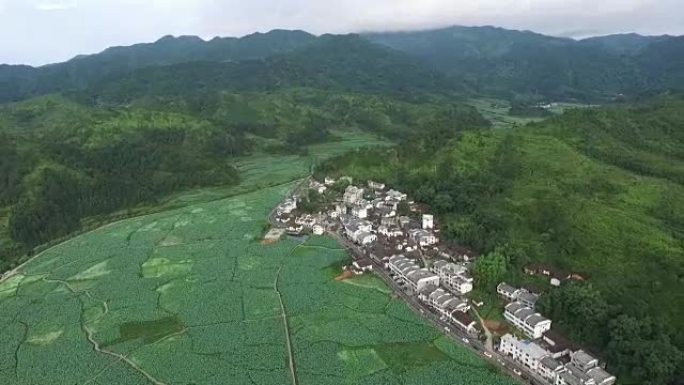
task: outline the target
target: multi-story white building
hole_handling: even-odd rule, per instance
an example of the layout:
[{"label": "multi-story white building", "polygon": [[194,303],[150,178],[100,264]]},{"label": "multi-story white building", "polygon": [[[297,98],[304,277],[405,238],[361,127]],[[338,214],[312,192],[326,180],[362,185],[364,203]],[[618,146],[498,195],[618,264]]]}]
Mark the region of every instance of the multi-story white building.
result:
[{"label": "multi-story white building", "polygon": [[422,217],[422,228],[427,230],[429,229],[433,229],[434,227],[434,216],[430,214],[424,214]]},{"label": "multi-story white building", "polygon": [[532,309],[518,302],[512,302],[505,306],[504,318],[522,331],[531,338],[536,339],[540,338],[544,332],[550,329],[551,325],[551,321],[537,313]]},{"label": "multi-story white building", "polygon": [[540,361],[548,354],[544,349],[532,341],[520,340],[510,334],[506,334],[501,339],[499,349],[502,353],[508,355],[514,360],[522,364],[531,371],[538,373]]},{"label": "multi-story white building", "polygon": [[497,294],[506,299],[510,301],[516,301],[520,302],[529,307],[534,308],[538,299],[539,299],[539,295],[531,292],[523,288],[516,288],[502,281],[497,287]]},{"label": "multi-story white building", "polygon": [[364,192],[364,188],[359,188],[355,186],[349,185],[345,190],[343,197],[344,202],[348,205],[354,205],[363,199]]},{"label": "multi-story white building", "polygon": [[442,316],[449,316],[454,311],[458,311],[465,312],[469,310],[469,306],[466,301],[458,297],[456,297],[442,288],[438,288],[431,293],[427,298],[428,305],[436,309]]},{"label": "multi-story white building", "polygon": [[438,243],[438,238],[431,232],[427,230],[421,229],[410,229],[409,232],[410,239],[411,239],[422,247],[430,246]]},{"label": "multi-story white building", "polygon": [[564,366],[549,355],[544,357],[539,361],[538,372],[544,378],[552,383],[554,382],[559,373],[565,370]]},{"label": "multi-story white building", "polygon": [[464,266],[442,260],[438,260],[432,264],[430,269],[440,277],[440,282],[442,286],[457,294],[463,295],[473,290],[473,278],[469,276],[466,267]]},{"label": "multi-story white building", "polygon": [[385,196],[385,200],[388,201],[393,201],[398,202],[403,201],[407,199],[407,194],[391,189],[392,190],[389,190]]},{"label": "multi-story white building", "polygon": [[402,255],[396,255],[389,258],[388,265],[389,270],[399,277],[412,289],[417,292],[421,292],[427,286],[439,286],[439,277],[426,269],[419,267],[416,263]]},{"label": "multi-story white building", "polygon": [[351,212],[353,216],[359,218],[364,219],[368,217],[368,210],[366,206],[361,204],[359,204],[353,206]]},{"label": "multi-story white building", "polygon": [[282,204],[278,206],[277,210],[276,210],[278,215],[287,214],[289,214],[297,208],[297,200],[295,199],[286,199],[286,200],[282,202]]},{"label": "multi-story white building", "polygon": [[403,236],[404,234],[402,230],[398,228],[384,225],[380,225],[378,228],[378,233],[388,238],[394,238]]}]

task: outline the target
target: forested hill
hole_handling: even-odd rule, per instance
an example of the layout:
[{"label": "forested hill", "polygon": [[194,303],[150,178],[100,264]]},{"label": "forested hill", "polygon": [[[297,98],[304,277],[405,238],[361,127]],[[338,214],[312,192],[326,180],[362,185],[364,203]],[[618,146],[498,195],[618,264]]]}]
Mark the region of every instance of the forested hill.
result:
[{"label": "forested hill", "polygon": [[198,61],[227,62],[260,59],[301,47],[313,41],[317,37],[302,31],[275,30],[264,34],[257,33],[240,38],[215,38],[207,42],[195,36],[186,36],[178,37],[166,36],[153,43],[138,44],[126,47],[112,47],[98,54],[77,57],[67,62],[43,66],[37,68],[26,66],[0,66],[0,102],[15,101],[38,95],[87,87],[97,81],[122,75],[138,69],[150,67]]},{"label": "forested hill", "polygon": [[531,100],[550,99],[609,100],[622,93],[632,95],[648,90],[659,90],[684,87],[684,48],[681,37],[660,36],[648,37],[633,34],[599,37],[578,41],[572,39],[551,37],[527,31],[515,31],[492,27],[458,27],[413,32],[373,33],[364,36],[375,43],[382,44],[418,57],[445,73],[466,81],[478,92]]},{"label": "forested hill", "polygon": [[[607,359],[610,371],[616,373],[623,384],[665,385],[682,373],[684,366],[684,336],[677,328],[684,323],[684,298],[680,287],[684,284],[684,115],[684,97],[666,96],[637,105],[574,110],[546,121],[507,131],[487,130],[466,133],[454,141],[433,141],[437,148],[412,141],[394,149],[352,154],[329,162],[317,168],[320,175],[349,174],[358,179],[382,180],[411,193],[417,200],[430,204],[441,218],[444,236],[470,246],[484,254],[483,261],[496,261],[503,269],[489,269],[487,275],[476,276],[476,285],[486,292],[494,292],[496,283],[504,280],[511,283],[541,285],[546,291],[540,304],[542,311],[553,320],[556,327]],[[563,284],[559,289],[551,288],[546,280],[535,279],[522,273],[522,267],[529,262],[543,262],[583,277],[583,282]]]},{"label": "forested hill", "polygon": [[[98,54],[78,57],[66,62],[39,67],[0,65],[0,102],[16,101],[43,94],[97,88],[103,83],[115,82],[123,76],[129,82],[146,81],[178,75],[181,82],[198,75],[186,73],[207,71],[212,79],[200,79],[203,85],[215,82],[235,88],[270,87],[274,84],[322,85],[362,90],[370,80],[376,90],[397,89],[395,82],[401,75],[407,76],[404,83],[414,87],[421,83],[421,89],[502,96],[524,104],[553,100],[607,101],[624,94],[629,98],[647,91],[684,88],[684,37],[660,36],[653,37],[630,34],[597,37],[579,41],[542,35],[537,33],[490,27],[456,27],[415,32],[371,33],[360,36],[367,41],[364,46],[358,35],[331,35],[315,36],[302,31],[279,30],[237,38],[217,38],[207,41],[191,36],[165,37],[153,43],[111,48]],[[333,69],[338,75],[332,80],[321,73]]]},{"label": "forested hill", "polygon": [[410,56],[390,49],[372,44],[357,35],[324,35],[306,46],[284,54],[275,55],[262,60],[251,60],[231,63],[203,61],[142,69],[124,76],[95,83],[77,96],[96,102],[119,103],[143,97],[167,97],[183,93],[200,94],[210,91],[223,90],[253,90],[262,91],[300,87],[368,93],[377,93],[412,98],[431,93],[451,93],[462,91],[463,87],[440,73],[429,69]]}]

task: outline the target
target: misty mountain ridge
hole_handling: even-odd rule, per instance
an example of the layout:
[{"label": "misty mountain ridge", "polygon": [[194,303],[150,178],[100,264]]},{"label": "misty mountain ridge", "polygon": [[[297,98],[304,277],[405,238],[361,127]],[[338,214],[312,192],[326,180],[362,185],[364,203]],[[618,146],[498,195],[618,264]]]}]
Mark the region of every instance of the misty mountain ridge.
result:
[{"label": "misty mountain ridge", "polygon": [[[684,86],[684,52],[679,37],[628,34],[610,35],[578,40],[488,26],[482,27],[454,26],[435,30],[316,36],[303,31],[275,30],[265,33],[256,33],[237,38],[216,38],[205,40],[195,36],[165,36],[154,42],[109,48],[97,54],[76,57],[66,62],[39,67],[0,65],[0,102],[15,101],[42,94],[89,89],[127,77],[139,70],[194,62],[237,63],[252,62],[233,68],[239,72],[230,73],[228,66],[213,74],[227,79],[205,78],[204,82],[229,83],[236,79],[236,75],[263,74],[263,70],[245,70],[260,60],[267,60],[273,74],[275,63],[292,65],[290,60],[281,61],[283,55],[312,55],[316,58],[340,63],[336,71],[347,65],[347,75],[331,82],[343,81],[358,83],[345,89],[363,89],[362,83],[368,84],[369,89],[409,89],[421,82],[425,91],[435,84],[440,91],[448,85],[452,91],[528,99],[583,100],[607,100],[619,95]],[[299,71],[285,76],[288,84],[320,84],[327,74],[307,61],[297,59]],[[353,54],[335,50],[332,36],[354,36],[358,37]],[[383,72],[407,71],[406,84],[400,75],[383,78]],[[363,62],[365,74],[350,68]],[[360,50],[360,39],[371,43]],[[383,63],[374,65],[372,61],[380,58]],[[251,81],[240,80],[244,85]]]}]

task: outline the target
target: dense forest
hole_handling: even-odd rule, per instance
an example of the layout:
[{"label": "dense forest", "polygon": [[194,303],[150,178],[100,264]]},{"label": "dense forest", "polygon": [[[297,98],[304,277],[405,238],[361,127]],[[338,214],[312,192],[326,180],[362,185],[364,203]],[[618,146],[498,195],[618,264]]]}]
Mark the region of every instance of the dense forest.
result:
[{"label": "dense forest", "polygon": [[588,345],[608,360],[610,369],[617,372],[623,383],[664,384],[673,379],[684,363],[684,340],[676,328],[684,321],[681,286],[684,281],[684,188],[681,173],[684,169],[682,128],[684,124],[684,97],[670,96],[632,106],[572,110],[561,116],[510,131],[480,129],[459,130],[458,139],[409,141],[395,148],[353,153],[328,161],[316,170],[322,176],[347,174],[360,179],[382,180],[411,193],[419,201],[429,204],[441,217],[444,236],[482,252],[479,285],[491,286],[502,280],[519,283],[529,283],[521,268],[529,262],[545,262],[583,277],[584,281],[548,289],[541,302],[542,310],[569,336]]}]

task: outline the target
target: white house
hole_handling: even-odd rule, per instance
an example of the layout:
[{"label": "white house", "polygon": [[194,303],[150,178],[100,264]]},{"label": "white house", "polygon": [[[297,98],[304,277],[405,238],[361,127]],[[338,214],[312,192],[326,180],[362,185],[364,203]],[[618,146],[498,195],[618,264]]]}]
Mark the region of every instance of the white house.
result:
[{"label": "white house", "polygon": [[282,202],[282,203],[277,209],[277,214],[280,215],[285,214],[289,214],[297,208],[297,200],[293,199],[286,199],[286,200]]},{"label": "white house", "polygon": [[469,310],[469,306],[466,301],[458,297],[456,297],[443,289],[439,288],[431,293],[428,297],[428,304],[437,310],[442,315],[447,317],[454,311],[465,312]]},{"label": "white house", "polygon": [[325,176],[324,183],[326,186],[330,186],[336,183],[336,180],[334,178],[330,177],[326,177]]},{"label": "white house", "polygon": [[407,199],[407,194],[391,189],[387,193],[385,197],[386,202],[387,201],[394,201],[398,202],[403,201]]},{"label": "white house", "polygon": [[345,190],[343,197],[344,202],[348,205],[354,205],[363,199],[364,189],[356,187],[357,186],[349,185]]},{"label": "white house", "polygon": [[559,373],[565,370],[565,367],[560,363],[550,356],[544,356],[539,362],[538,370],[537,372],[543,377],[550,382],[554,382]]},{"label": "white house", "polygon": [[463,330],[470,334],[474,334],[477,332],[475,320],[466,312],[456,310],[451,312],[448,317],[451,322],[455,324]]},{"label": "white house", "polygon": [[314,225],[312,229],[313,230],[313,234],[318,235],[322,235],[325,233],[325,229],[323,226],[316,224],[318,225]]},{"label": "white house", "polygon": [[370,271],[374,268],[373,267],[371,260],[367,258],[363,258],[353,262],[353,265],[355,269],[362,272],[365,271]]},{"label": "white house", "polygon": [[430,270],[437,274],[440,278],[441,285],[453,292],[460,295],[468,294],[467,293],[473,290],[473,278],[469,276],[466,267],[464,266],[442,260],[438,260],[432,264]]},{"label": "white house", "polygon": [[543,357],[547,356],[549,354],[544,349],[532,341],[520,340],[510,334],[506,334],[501,339],[499,347],[500,352],[510,357],[514,360],[520,363],[530,370],[539,373],[539,364]]},{"label": "white house", "polygon": [[385,184],[372,181],[369,180],[367,183],[369,188],[370,188],[374,190],[384,190],[385,188]]},{"label": "white house", "polygon": [[585,372],[593,368],[598,367],[599,363],[597,359],[589,354],[582,350],[578,350],[571,354],[571,363]]},{"label": "white house", "polygon": [[316,224],[316,220],[312,215],[308,214],[303,216],[302,216],[295,219],[295,224],[304,226],[305,228],[309,228],[311,229]]},{"label": "white house", "polygon": [[363,245],[367,245],[372,243],[376,241],[378,237],[374,234],[369,232],[363,232],[363,231],[355,235],[355,242],[358,244]]},{"label": "white house", "polygon": [[422,229],[409,229],[409,235],[411,239],[422,247],[430,246],[438,243],[438,239],[432,232]]},{"label": "white house", "polygon": [[391,238],[400,237],[404,234],[402,230],[395,227],[391,227],[383,225],[378,226],[378,233],[388,238]]},{"label": "white house", "polygon": [[572,364],[565,364],[565,370],[559,373],[555,380],[555,385],[596,385],[595,380],[585,372],[578,368]]},{"label": "white house", "polygon": [[406,282],[415,292],[427,285],[439,285],[439,277],[425,269],[420,269],[409,272],[406,276]]},{"label": "white house", "polygon": [[368,210],[366,206],[361,204],[359,205],[355,205],[353,206],[351,211],[352,215],[358,218],[364,219],[368,217]]},{"label": "white house", "polygon": [[510,301],[515,301],[520,290],[520,289],[514,287],[504,282],[502,282],[497,285],[497,294],[498,294],[502,297]]},{"label": "white house", "polygon": [[512,302],[505,306],[504,318],[522,331],[531,338],[536,339],[541,338],[544,332],[550,329],[552,321],[544,317],[537,313],[532,309],[518,302]]},{"label": "white house", "polygon": [[616,381],[616,377],[612,375],[600,367],[596,367],[585,372],[595,381],[596,385],[613,385]]},{"label": "white house", "polygon": [[422,228],[427,230],[428,229],[433,229],[434,227],[434,216],[430,214],[424,214],[422,217]]},{"label": "white house", "polygon": [[536,303],[539,299],[539,295],[532,293],[525,289],[520,288],[516,288],[502,281],[497,287],[497,293],[502,297],[510,301],[516,301],[520,302],[529,307],[534,308]]},{"label": "white house", "polygon": [[539,298],[539,295],[530,292],[524,289],[520,289],[520,291],[517,295],[517,296],[516,300],[521,303],[531,308],[534,308]]},{"label": "white house", "polygon": [[424,290],[426,286],[439,286],[439,277],[425,269],[419,267],[416,263],[402,255],[395,255],[390,258],[388,264],[389,270],[399,277],[411,288],[416,292],[420,292]]}]

